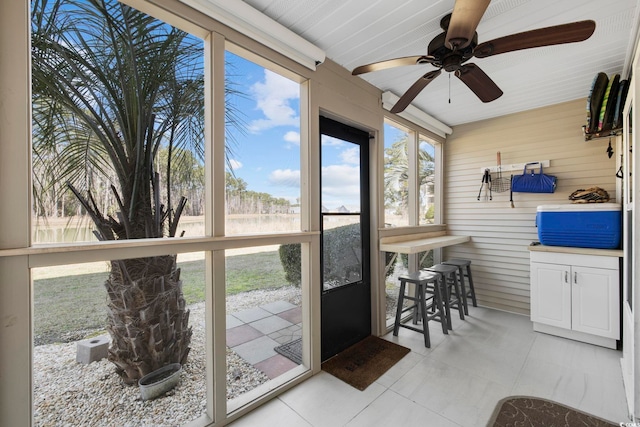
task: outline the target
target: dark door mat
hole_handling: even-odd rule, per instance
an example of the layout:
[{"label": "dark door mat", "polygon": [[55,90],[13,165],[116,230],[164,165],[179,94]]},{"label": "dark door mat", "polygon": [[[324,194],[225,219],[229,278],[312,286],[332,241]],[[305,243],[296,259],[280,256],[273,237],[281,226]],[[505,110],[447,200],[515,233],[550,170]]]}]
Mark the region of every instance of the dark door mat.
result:
[{"label": "dark door mat", "polygon": [[274,348],[276,352],[286,357],[294,362],[299,365],[302,364],[302,338],[299,338]]},{"label": "dark door mat", "polygon": [[498,403],[490,420],[487,425],[489,427],[529,427],[548,426],[569,427],[573,426],[598,427],[609,427],[621,425],[612,423],[603,419],[549,400],[539,398],[523,396],[514,396],[503,399]]},{"label": "dark door mat", "polygon": [[369,336],[323,363],[322,369],[361,391],[365,389],[407,354],[410,352],[410,349],[374,336]]}]

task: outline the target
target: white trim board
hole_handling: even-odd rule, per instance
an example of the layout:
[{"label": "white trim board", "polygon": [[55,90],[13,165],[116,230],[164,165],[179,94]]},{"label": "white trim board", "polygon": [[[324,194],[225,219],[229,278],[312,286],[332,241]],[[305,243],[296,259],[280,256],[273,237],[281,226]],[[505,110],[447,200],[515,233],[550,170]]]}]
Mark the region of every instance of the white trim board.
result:
[{"label": "white trim board", "polygon": [[[523,163],[511,164],[502,164],[500,167],[502,172],[508,171],[512,171],[516,170],[523,171],[526,164],[531,163],[537,162],[542,164],[543,168],[547,168],[550,167],[550,160],[540,160],[536,161]],[[499,168],[496,164],[492,166],[486,166],[479,169],[482,174],[486,169],[490,169],[490,173],[497,173]],[[535,170],[539,172],[539,166],[534,166]]]}]

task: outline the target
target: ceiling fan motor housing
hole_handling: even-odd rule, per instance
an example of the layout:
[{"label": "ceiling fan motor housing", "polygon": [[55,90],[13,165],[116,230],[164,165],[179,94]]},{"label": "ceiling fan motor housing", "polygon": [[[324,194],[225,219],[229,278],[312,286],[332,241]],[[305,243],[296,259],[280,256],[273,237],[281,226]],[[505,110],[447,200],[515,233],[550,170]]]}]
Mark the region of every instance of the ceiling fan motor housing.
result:
[{"label": "ceiling fan motor housing", "polygon": [[445,46],[446,32],[435,37],[428,45],[428,55],[433,57],[436,59],[432,63],[435,67],[442,68],[448,72],[456,71],[466,61],[473,57],[473,52],[477,44],[477,33],[475,33],[473,39],[469,45],[462,49],[452,50]]}]

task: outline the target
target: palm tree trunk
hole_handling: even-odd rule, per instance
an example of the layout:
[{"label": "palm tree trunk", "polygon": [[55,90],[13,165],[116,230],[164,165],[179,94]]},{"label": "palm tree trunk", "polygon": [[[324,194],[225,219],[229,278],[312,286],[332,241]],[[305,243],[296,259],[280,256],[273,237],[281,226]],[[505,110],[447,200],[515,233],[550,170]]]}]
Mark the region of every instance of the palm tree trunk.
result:
[{"label": "palm tree trunk", "polygon": [[109,350],[109,360],[114,363],[119,374],[125,383],[134,384],[143,376],[169,363],[185,363],[188,355],[192,330],[188,325],[189,315],[182,292],[182,282],[180,278],[180,270],[176,265],[176,255],[113,261],[111,265],[111,273],[105,284],[108,295],[108,330],[112,338],[112,344]]}]

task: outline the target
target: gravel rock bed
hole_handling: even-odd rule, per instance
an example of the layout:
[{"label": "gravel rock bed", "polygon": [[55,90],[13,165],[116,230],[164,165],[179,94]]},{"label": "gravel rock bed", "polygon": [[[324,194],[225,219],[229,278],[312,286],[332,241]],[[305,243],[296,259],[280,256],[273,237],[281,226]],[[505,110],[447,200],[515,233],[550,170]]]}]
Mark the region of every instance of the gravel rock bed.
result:
[{"label": "gravel rock bed", "polygon": [[[190,354],[178,385],[164,396],[151,401],[141,401],[138,387],[123,385],[112,364],[105,359],[87,365],[76,363],[76,342],[35,346],[33,354],[34,398],[34,418],[36,426],[120,426],[124,427],[143,426],[179,426],[198,418],[206,410],[204,323],[204,302],[190,305],[190,323],[193,328]],[[227,399],[234,398],[268,381],[268,377],[227,348]],[[297,305],[301,304],[300,288],[286,287],[275,290],[259,290],[227,297],[227,309],[230,313],[280,300],[284,300]]]}]

